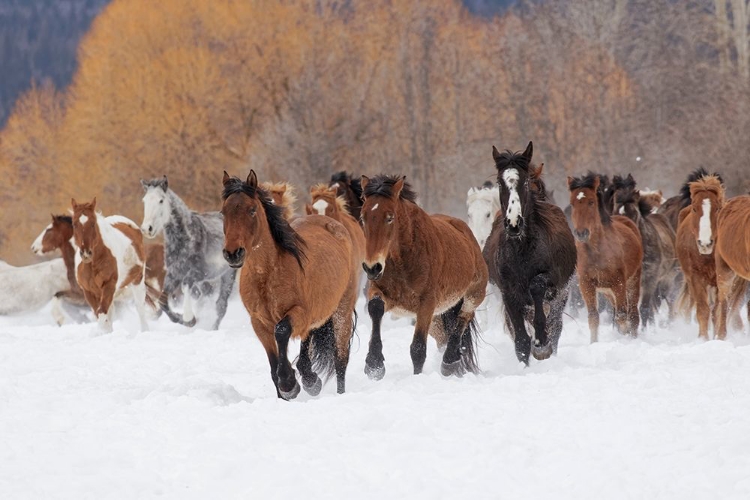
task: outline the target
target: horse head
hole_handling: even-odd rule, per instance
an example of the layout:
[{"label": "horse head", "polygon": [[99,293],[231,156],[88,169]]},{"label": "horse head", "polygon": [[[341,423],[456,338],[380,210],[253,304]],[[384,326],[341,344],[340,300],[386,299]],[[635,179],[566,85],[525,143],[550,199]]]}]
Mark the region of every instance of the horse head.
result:
[{"label": "horse head", "polygon": [[310,190],[312,204],[310,205],[314,214],[325,215],[336,219],[336,217],[342,201],[345,203],[343,196],[338,194],[337,188],[328,186],[324,184],[319,184],[314,186]]},{"label": "horse head", "polygon": [[710,255],[713,251],[715,241],[717,217],[720,210],[723,205],[725,194],[724,187],[719,177],[715,175],[707,175],[690,183],[691,214],[690,225],[691,232],[695,235],[699,254]]},{"label": "horse head", "polygon": [[530,167],[533,151],[533,145],[531,141],[523,153],[514,153],[508,150],[501,153],[493,146],[493,157],[498,173],[498,183],[500,187],[500,202],[504,220],[505,234],[511,238],[517,239],[524,237],[526,220],[530,214],[535,200],[535,196],[530,189],[531,176]]},{"label": "horse head", "polygon": [[371,179],[362,175],[361,184],[363,190],[364,202],[362,206],[360,220],[365,236],[366,244],[363,268],[369,280],[377,280],[381,278],[384,272],[387,260],[396,248],[400,224],[408,223],[406,214],[403,207],[404,202],[415,202],[416,196],[409,185],[405,180],[405,176],[393,176],[379,175]]},{"label": "horse head", "polygon": [[166,174],[164,177],[150,180],[150,181],[140,180],[145,192],[143,197],[144,211],[144,216],[141,230],[146,237],[153,238],[162,230],[169,220],[171,211],[170,198],[168,194],[168,180]]},{"label": "horse head", "polygon": [[467,194],[467,200],[468,224],[471,230],[478,242],[481,248],[483,248],[492,228],[495,214],[500,210],[500,194],[498,186],[492,184],[488,187],[470,188]]},{"label": "horse head", "polygon": [[31,247],[33,253],[41,256],[51,252],[61,247],[73,238],[73,232],[72,217],[67,215],[57,215],[51,214],[52,223],[47,226],[34,241]]},{"label": "horse head", "polygon": [[595,173],[591,173],[581,178],[568,177],[567,181],[570,192],[570,203],[572,208],[571,217],[574,237],[580,242],[588,242],[592,234],[598,231],[602,226],[610,224],[610,210],[603,200],[601,177]]},{"label": "horse head", "polygon": [[91,262],[95,248],[101,243],[101,237],[99,233],[97,224],[96,201],[95,197],[92,202],[79,204],[73,198],[71,201],[73,212],[72,220],[73,228],[73,235],[80,254],[81,259],[85,263]]}]

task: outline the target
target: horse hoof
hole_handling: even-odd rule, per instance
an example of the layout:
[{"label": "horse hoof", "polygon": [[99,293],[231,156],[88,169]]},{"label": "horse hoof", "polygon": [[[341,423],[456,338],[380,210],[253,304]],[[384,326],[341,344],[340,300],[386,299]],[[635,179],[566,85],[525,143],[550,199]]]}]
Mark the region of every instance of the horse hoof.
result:
[{"label": "horse hoof", "polygon": [[450,363],[442,362],[441,365],[441,374],[446,377],[449,377],[454,375],[460,378],[464,375],[464,371],[462,367],[461,360]]},{"label": "horse hoof", "polygon": [[298,396],[300,392],[300,388],[299,384],[295,379],[295,383],[293,387],[290,391],[284,391],[279,388],[279,393],[283,399],[288,401],[294,399]]},{"label": "horse hoof", "polygon": [[535,359],[540,360],[544,360],[550,358],[553,352],[553,348],[551,343],[548,343],[544,345],[538,345],[540,346],[534,345],[532,347],[532,354]]},{"label": "horse hoof", "polygon": [[369,379],[377,381],[381,380],[384,376],[386,371],[384,365],[376,366],[371,366],[366,364],[364,370]]},{"label": "horse hoof", "polygon": [[320,378],[316,374],[314,381],[310,384],[305,383],[307,382],[303,378],[303,387],[306,392],[311,396],[317,396],[320,394],[322,387],[322,382]]},{"label": "horse hoof", "polygon": [[183,325],[189,328],[191,328],[195,326],[197,322],[197,320],[194,316],[190,321],[183,321]]}]

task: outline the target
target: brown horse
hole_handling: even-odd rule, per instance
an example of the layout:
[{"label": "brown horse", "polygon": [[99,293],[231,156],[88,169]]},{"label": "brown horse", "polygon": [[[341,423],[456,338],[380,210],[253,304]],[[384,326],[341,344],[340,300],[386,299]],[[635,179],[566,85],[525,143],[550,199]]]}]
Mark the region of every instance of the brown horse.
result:
[{"label": "brown horse", "polygon": [[296,217],[295,212],[295,206],[297,199],[294,187],[290,184],[286,182],[277,182],[275,183],[266,181],[261,184],[261,187],[270,194],[274,204],[280,206],[283,210],[283,216],[287,221],[291,221]]},{"label": "brown horse", "polygon": [[363,203],[362,194],[362,188],[360,179],[353,176],[344,171],[340,171],[332,175],[329,186],[336,189],[338,196],[343,196],[347,203],[347,211],[357,220],[359,221],[361,209]]},{"label": "brown horse", "polygon": [[148,329],[144,309],[146,290],[144,281],[145,257],[142,234],[139,227],[130,220],[120,216],[104,217],[96,211],[96,197],[92,202],[79,204],[72,200],[74,237],[80,256],[76,274],[77,280],[102,329],[111,332],[110,307],[116,294],[130,286],[139,317],[142,331]]},{"label": "brown horse", "polygon": [[666,301],[669,309],[669,321],[673,320],[673,304],[676,295],[673,291],[679,270],[675,252],[675,234],[671,227],[667,218],[662,214],[652,213],[653,205],[642,199],[634,180],[626,186],[615,192],[615,212],[632,220],[638,227],[642,240],[643,255],[641,285],[641,303],[640,307],[641,323],[644,329],[654,322],[655,313],[662,299]]},{"label": "brown horse", "polygon": [[678,194],[668,199],[661,204],[656,212],[666,216],[675,232],[677,231],[680,221],[681,210],[691,205],[690,190],[690,183],[697,181],[703,177],[708,176],[709,172],[702,167],[695,170],[689,174],[685,182],[682,186]]},{"label": "brown horse", "polygon": [[619,331],[633,336],[637,335],[639,324],[638,306],[640,290],[643,253],[640,233],[635,223],[625,216],[611,216],[601,196],[599,175],[590,174],[582,178],[567,177],[572,211],[571,217],[576,241],[579,285],[588,310],[588,316],[592,342],[598,341],[599,314],[597,302],[597,290],[607,294],[615,309],[615,321]]},{"label": "brown horse", "polygon": [[337,190],[324,184],[318,184],[310,189],[312,204],[306,205],[306,211],[307,215],[312,215],[316,214],[330,217],[344,225],[349,233],[352,241],[354,256],[357,262],[356,271],[356,278],[359,283],[362,270],[359,264],[364,261],[365,253],[365,239],[363,231],[357,220],[348,213],[346,201],[343,197],[337,195]]},{"label": "brown horse", "polygon": [[724,338],[726,334],[726,326],[728,309],[738,312],[738,307],[745,298],[745,291],[750,274],[750,196],[744,195],[730,199],[722,208],[718,215],[716,223],[715,253],[717,287],[718,291],[718,320],[715,326],[718,338]]},{"label": "brown horse", "polygon": [[[86,303],[83,293],[76,279],[75,255],[73,221],[70,215],[52,215],[52,223],[46,227],[32,245],[32,251],[38,255],[46,255],[59,249],[65,263],[71,288],[69,292],[61,292],[56,296],[77,305]],[[162,244],[144,245],[146,256],[145,280],[147,291],[146,302],[157,314],[161,312],[158,300],[167,300],[162,295],[163,285],[166,273],[164,261],[164,248]]]},{"label": "brown horse", "polygon": [[250,316],[253,329],[266,351],[278,397],[289,400],[295,398],[301,389],[287,355],[288,344],[291,336],[302,340],[297,364],[305,390],[315,396],[321,391],[322,383],[318,373],[329,376],[335,371],[337,378],[337,392],[345,392],[345,377],[353,328],[357,286],[356,273],[359,263],[355,258],[349,233],[342,224],[330,218],[316,215],[296,218],[291,225],[283,218],[281,208],[272,202],[269,194],[259,186],[255,172],[251,171],[245,182],[224,172],[223,183],[224,257],[232,268],[242,268],[240,280],[240,296]]},{"label": "brown horse", "polygon": [[[714,254],[714,233],[719,212],[724,202],[724,187],[720,176],[714,174],[710,175],[704,172],[699,178],[688,183],[690,205],[680,211],[676,243],[676,252],[684,274],[685,280],[677,305],[684,315],[689,316],[694,305],[699,326],[699,338],[708,339],[709,318],[712,314],[710,295],[715,294],[717,285],[716,274],[716,264]],[[720,339],[724,338],[717,324],[717,316],[718,309],[714,306],[713,315],[715,336]]]},{"label": "brown horse", "polygon": [[364,176],[361,181],[364,197],[360,220],[363,226],[366,242],[366,256],[363,267],[370,282],[368,293],[368,311],[372,319],[372,331],[366,363],[365,372],[373,379],[381,379],[385,372],[380,328],[383,315],[387,311],[416,316],[415,331],[410,351],[415,375],[421,373],[426,357],[426,338],[430,333],[440,345],[447,343],[441,367],[444,376],[478,370],[474,345],[476,332],[474,311],[484,298],[488,277],[488,271],[477,242],[466,223],[458,219],[443,215],[429,215],[415,204],[416,195],[402,177],[380,175],[370,179]]}]

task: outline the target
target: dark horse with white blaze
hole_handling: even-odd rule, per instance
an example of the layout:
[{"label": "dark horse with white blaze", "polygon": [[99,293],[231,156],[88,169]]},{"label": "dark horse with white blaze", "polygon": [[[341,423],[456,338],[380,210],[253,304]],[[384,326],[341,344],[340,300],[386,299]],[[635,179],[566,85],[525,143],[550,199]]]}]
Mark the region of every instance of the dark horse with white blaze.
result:
[{"label": "dark horse with white blaze", "polygon": [[[505,151],[501,153],[493,145],[493,157],[497,169],[500,192],[501,212],[488,240],[498,240],[497,251],[485,252],[492,275],[498,277],[506,313],[506,320],[512,328],[518,360],[528,364],[530,353],[537,359],[546,359],[556,351],[562,329],[562,315],[568,298],[570,282],[576,267],[576,253],[575,242],[563,212],[560,208],[544,201],[544,189],[532,189],[533,181],[530,170],[534,145],[530,141],[524,153]],[[533,327],[533,336],[529,335],[526,328],[527,320]]]},{"label": "dark horse with white blaze", "polygon": [[474,311],[484,298],[488,276],[487,268],[476,240],[465,222],[445,215],[428,215],[415,203],[416,195],[403,177],[379,175],[371,179],[363,176],[361,181],[364,197],[360,220],[365,234],[366,246],[363,267],[369,280],[368,297],[368,311],[372,319],[372,330],[365,370],[370,378],[379,379],[384,376],[385,370],[380,331],[382,317],[387,310],[416,317],[415,331],[410,351],[415,375],[421,373],[426,359],[426,340],[429,333],[440,346],[446,345],[441,368],[443,375],[461,375],[466,371],[478,372],[475,350],[476,329]]}]

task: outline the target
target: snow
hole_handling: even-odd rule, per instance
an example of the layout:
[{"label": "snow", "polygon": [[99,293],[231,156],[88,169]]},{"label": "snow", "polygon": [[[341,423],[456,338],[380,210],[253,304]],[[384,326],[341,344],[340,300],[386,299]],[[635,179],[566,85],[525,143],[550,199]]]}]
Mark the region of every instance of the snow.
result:
[{"label": "snow", "polygon": [[424,375],[413,376],[409,354],[412,329],[407,320],[385,321],[383,335],[387,374],[381,382],[370,381],[363,373],[370,324],[361,301],[358,306],[360,323],[347,376],[347,395],[337,396],[333,379],[316,399],[302,393],[293,403],[276,400],[265,353],[249,327],[247,314],[235,298],[219,332],[174,326],[165,317],[151,323],[153,331],[139,333],[133,311],[123,313],[112,334],[96,335],[93,325],[53,326],[47,310],[0,320],[0,498],[295,498],[633,498],[750,498],[750,340],[737,333],[726,342],[697,340],[697,326],[680,324],[628,340],[602,326],[601,343],[589,345],[586,321],[567,318],[558,357],[523,368],[517,363],[510,339],[496,327],[485,332],[479,348],[483,374],[447,380],[439,375],[440,354],[430,342]]}]

